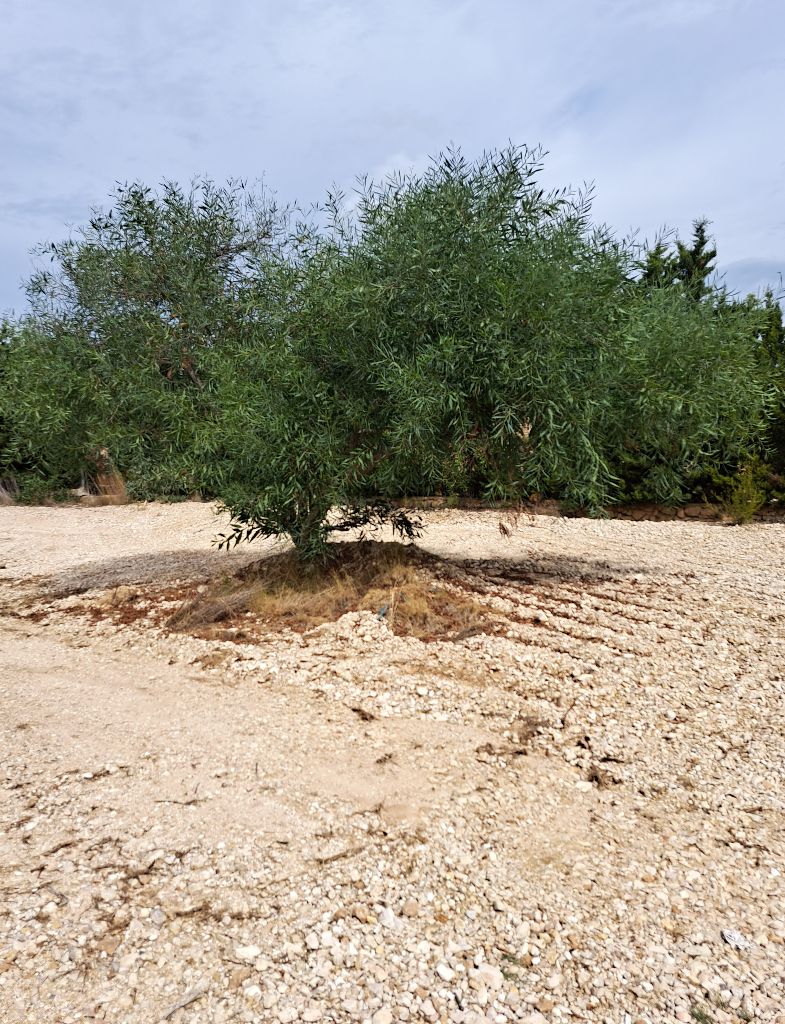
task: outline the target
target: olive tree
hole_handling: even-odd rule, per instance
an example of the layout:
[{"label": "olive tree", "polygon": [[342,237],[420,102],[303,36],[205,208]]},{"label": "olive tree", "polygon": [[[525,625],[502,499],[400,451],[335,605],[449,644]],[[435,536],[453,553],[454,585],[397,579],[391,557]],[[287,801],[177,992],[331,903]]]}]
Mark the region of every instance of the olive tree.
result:
[{"label": "olive tree", "polygon": [[[19,407],[18,442],[38,451],[51,473],[72,483],[97,449],[106,448],[135,496],[185,495],[197,488],[196,428],[209,410],[211,385],[203,366],[204,356],[231,338],[244,305],[239,301],[250,279],[259,280],[287,218],[267,196],[255,197],[239,184],[219,187],[203,181],[186,190],[171,181],[155,191],[136,183],[118,188],[107,210],[96,210],[87,224],[65,241],[40,248],[41,267],[29,282],[30,313],[27,328],[36,339],[23,350],[30,371],[15,399]],[[52,424],[52,437],[37,427],[37,419]]]}]

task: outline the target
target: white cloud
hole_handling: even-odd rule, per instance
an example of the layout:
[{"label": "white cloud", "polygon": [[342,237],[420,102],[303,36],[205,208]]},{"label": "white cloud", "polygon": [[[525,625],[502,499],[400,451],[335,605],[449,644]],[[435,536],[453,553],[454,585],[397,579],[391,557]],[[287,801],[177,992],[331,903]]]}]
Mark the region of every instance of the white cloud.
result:
[{"label": "white cloud", "polygon": [[783,278],[785,274],[785,258],[779,260],[749,259],[735,261],[719,267],[720,275],[723,281],[730,290],[741,295],[752,293],[761,294],[770,287],[777,297],[785,296],[785,288],[783,288]]},{"label": "white cloud", "polygon": [[610,5],[616,8],[619,15],[648,27],[672,29],[732,13],[739,13],[746,7],[750,7],[750,0],[610,0]]},{"label": "white cloud", "polygon": [[424,167],[428,158],[454,140],[471,156],[507,142],[543,143],[551,152],[546,174],[553,183],[597,181],[597,215],[623,232],[636,225],[649,237],[665,222],[686,233],[694,216],[712,218],[722,260],[779,259],[785,252],[783,199],[785,136],[780,132],[785,8],[779,0],[556,0],[547,5],[505,0],[293,0],[285,5],[266,0],[171,0],[167,4],[145,0],[97,6],[90,0],[29,0],[8,6],[0,39],[0,308],[21,303],[17,283],[28,271],[27,249],[42,239],[64,235],[62,220],[86,218],[90,206],[103,202],[117,180],[238,176],[253,180],[263,175],[282,197],[310,203],[335,182],[349,193],[357,175],[383,176],[391,170]]}]

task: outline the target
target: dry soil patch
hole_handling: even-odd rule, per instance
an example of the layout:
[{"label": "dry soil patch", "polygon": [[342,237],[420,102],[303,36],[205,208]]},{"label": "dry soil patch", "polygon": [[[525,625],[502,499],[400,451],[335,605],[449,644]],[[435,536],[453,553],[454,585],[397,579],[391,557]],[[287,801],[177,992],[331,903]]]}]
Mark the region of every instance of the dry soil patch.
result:
[{"label": "dry soil patch", "polygon": [[777,1020],[785,1002],[784,805],[785,525],[602,522],[536,517],[505,539],[495,512],[431,512],[422,547],[447,560],[447,584],[472,594],[504,629],[431,642],[392,633],[381,616],[362,610],[306,632],[207,639],[169,631],[155,611],[155,597],[213,583],[261,556],[258,548],[219,554],[209,544],[220,528],[204,504],[58,509],[0,508],[0,647],[0,1021],[276,1021],[623,1022]]}]

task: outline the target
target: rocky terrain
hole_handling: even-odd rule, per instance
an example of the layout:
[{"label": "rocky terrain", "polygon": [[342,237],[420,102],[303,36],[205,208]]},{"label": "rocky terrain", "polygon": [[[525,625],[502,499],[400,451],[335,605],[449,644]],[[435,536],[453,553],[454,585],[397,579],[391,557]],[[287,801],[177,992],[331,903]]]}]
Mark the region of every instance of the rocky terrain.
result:
[{"label": "rocky terrain", "polygon": [[263,546],[219,554],[210,544],[219,527],[206,504],[88,508],[0,508],[0,1018],[1,1022],[335,1022],[489,1024],[785,1021],[785,525],[607,521],[530,516],[504,537],[495,512],[431,511],[421,547],[442,557],[444,587],[468,586],[505,624],[494,632],[429,643],[393,634],[379,616],[361,611],[303,633],[211,641],[166,630],[153,613],[165,587],[221,577],[264,554]]}]

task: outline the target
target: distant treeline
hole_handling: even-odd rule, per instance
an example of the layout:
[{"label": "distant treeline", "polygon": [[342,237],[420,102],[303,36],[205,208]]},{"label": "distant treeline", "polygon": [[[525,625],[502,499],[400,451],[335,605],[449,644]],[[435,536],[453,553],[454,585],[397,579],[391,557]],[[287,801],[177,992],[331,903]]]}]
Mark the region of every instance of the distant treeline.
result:
[{"label": "distant treeline", "polygon": [[286,533],[306,556],[320,553],[331,529],[388,519],[406,532],[411,522],[388,502],[409,495],[452,495],[516,501],[537,492],[594,514],[619,501],[724,500],[744,513],[785,493],[785,345],[781,310],[773,295],[736,299],[714,281],[715,253],[704,221],[697,221],[690,241],[662,239],[647,249],[592,222],[590,193],[545,190],[540,183],[541,151],[513,147],[470,162],[457,151],[440,156],[425,173],[360,183],[350,203],[334,194],[307,216],[241,184],[119,188],[109,206],[66,242],[41,247],[41,268],[28,283],[29,313],[4,325],[0,351],[0,474],[5,491],[28,501],[89,485],[108,456],[137,498],[217,497],[234,513],[234,537]]}]

